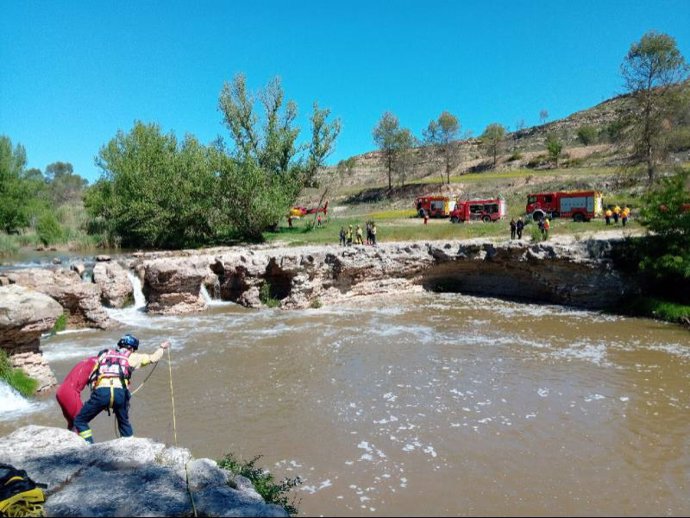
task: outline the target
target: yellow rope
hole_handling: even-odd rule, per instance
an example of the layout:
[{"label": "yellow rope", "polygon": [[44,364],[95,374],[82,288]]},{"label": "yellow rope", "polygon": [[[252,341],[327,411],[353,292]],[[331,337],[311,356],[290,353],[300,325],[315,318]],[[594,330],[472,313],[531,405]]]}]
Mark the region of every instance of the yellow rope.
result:
[{"label": "yellow rope", "polygon": [[[176,427],[176,418],[174,398],[174,394],[172,374],[172,365],[171,358],[170,347],[167,348],[168,354],[169,372],[170,384],[171,402],[172,406],[173,424],[174,442],[176,447],[178,447]],[[187,488],[190,498],[194,517],[198,517],[192,492],[189,484],[189,480],[188,467],[187,468],[188,461],[185,464],[185,472],[186,484]]]}]

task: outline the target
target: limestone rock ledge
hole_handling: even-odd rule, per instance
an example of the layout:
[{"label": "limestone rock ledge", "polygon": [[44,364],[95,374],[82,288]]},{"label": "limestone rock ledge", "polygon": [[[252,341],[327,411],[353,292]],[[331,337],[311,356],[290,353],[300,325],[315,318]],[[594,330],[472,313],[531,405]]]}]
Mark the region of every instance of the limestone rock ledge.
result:
[{"label": "limestone rock ledge", "polygon": [[[89,445],[71,431],[57,428],[31,425],[19,429],[7,436],[0,438],[0,460],[26,471],[34,481],[47,484],[45,511],[48,516],[193,516],[192,502],[186,483],[185,463],[189,479],[189,487],[198,516],[289,516],[282,507],[266,503],[246,478],[232,475],[209,459],[194,459],[187,449],[166,446],[149,438],[129,437]],[[230,480],[234,481],[235,490],[227,484]]]}]

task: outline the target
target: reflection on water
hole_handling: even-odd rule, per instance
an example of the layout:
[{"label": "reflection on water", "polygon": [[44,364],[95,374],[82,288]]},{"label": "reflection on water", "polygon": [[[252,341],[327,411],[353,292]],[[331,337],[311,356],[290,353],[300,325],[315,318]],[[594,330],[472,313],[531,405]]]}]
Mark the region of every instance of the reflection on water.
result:
[{"label": "reflection on water", "polygon": [[[150,316],[140,311],[113,310],[110,315],[124,323],[122,329],[62,334],[43,340],[46,357],[60,380],[79,358],[113,344],[125,331],[136,334],[144,352],[170,337],[178,439],[198,457],[218,458],[228,451],[250,460],[257,454],[277,478],[301,476],[299,509],[306,515],[554,515],[689,514],[690,496],[687,492],[690,455],[687,381],[690,374],[690,336],[681,328],[647,320],[617,317],[550,306],[529,305],[454,295],[418,294],[404,301],[374,298],[351,305],[302,311],[250,310],[230,304],[214,305],[202,314],[182,317]],[[132,419],[136,433],[172,444],[172,421],[167,358],[132,401]],[[0,413],[0,434],[30,423],[63,426],[62,416],[50,397],[34,409],[6,420]],[[96,441],[114,438],[112,419],[103,414],[93,422]],[[149,373],[135,372],[135,387]]]}]

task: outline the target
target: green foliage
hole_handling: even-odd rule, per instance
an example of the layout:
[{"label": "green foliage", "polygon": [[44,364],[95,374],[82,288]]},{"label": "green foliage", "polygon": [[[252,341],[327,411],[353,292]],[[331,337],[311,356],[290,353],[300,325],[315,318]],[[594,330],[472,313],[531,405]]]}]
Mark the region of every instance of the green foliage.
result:
[{"label": "green foliage", "polygon": [[38,386],[38,381],[29,377],[22,369],[13,368],[5,351],[0,348],[0,379],[6,382],[11,387],[25,397],[29,397],[34,395]]},{"label": "green foliage", "polygon": [[537,225],[529,225],[529,229],[531,240],[534,242],[539,242],[543,241],[547,239],[547,236],[541,231]]},{"label": "green foliage", "polygon": [[640,270],[656,279],[657,286],[674,286],[674,290],[687,292],[690,285],[690,191],[689,187],[690,171],[679,169],[671,176],[663,179],[660,184],[646,193],[641,199],[640,222],[650,230],[651,234],[645,239],[641,248],[639,266]]},{"label": "green foliage", "polygon": [[92,232],[105,234],[127,246],[167,248],[192,246],[209,238],[212,234],[215,211],[214,187],[216,180],[212,166],[212,153],[189,135],[180,145],[173,134],[163,135],[157,125],[137,122],[129,133],[118,132],[117,136],[99,151],[98,163],[105,175],[85,193],[84,204],[93,220],[89,228]]},{"label": "green foliage", "polygon": [[586,125],[581,127],[577,131],[577,137],[580,142],[585,146],[593,144],[597,141],[598,131],[594,126]]},{"label": "green foliage", "polygon": [[321,300],[317,298],[317,299],[312,300],[310,304],[310,308],[317,309],[321,308],[323,304],[322,304]]},{"label": "green foliage", "polygon": [[291,490],[302,483],[300,476],[292,479],[286,478],[279,482],[275,481],[273,475],[269,472],[256,466],[255,463],[263,456],[259,455],[248,461],[243,461],[239,460],[232,454],[227,454],[218,462],[218,466],[234,474],[243,476],[250,480],[256,490],[264,499],[268,503],[279,505],[291,516],[297,515],[299,511],[296,506],[300,502],[296,502],[295,499],[289,500],[288,495]]},{"label": "green foliage", "polygon": [[16,240],[4,233],[0,231],[0,257],[12,255],[18,251],[19,247]]},{"label": "green foliage", "polygon": [[629,301],[623,309],[627,312],[636,315],[659,319],[669,322],[690,324],[690,305],[676,303],[652,297],[638,297]]},{"label": "green foliage", "polygon": [[265,305],[270,308],[274,308],[280,306],[280,301],[274,297],[272,293],[272,289],[270,283],[264,282],[260,289],[259,298],[261,302]]},{"label": "green foliage", "polygon": [[677,47],[675,39],[666,34],[649,31],[639,41],[632,44],[621,66],[621,72],[627,88],[631,95],[631,122],[633,131],[630,133],[636,160],[646,165],[648,176],[650,183],[654,181],[658,164],[668,155],[668,150],[666,136],[670,130],[674,112],[677,104],[677,90],[672,87],[687,79],[688,65]]},{"label": "green foliage", "polygon": [[432,120],[423,132],[424,141],[426,145],[436,146],[441,153],[443,158],[445,170],[446,183],[450,184],[450,176],[451,172],[461,161],[460,147],[456,145],[455,141],[459,139],[461,127],[459,120],[451,112],[443,111],[437,120]]},{"label": "green foliage", "polygon": [[38,219],[36,226],[36,232],[42,244],[46,246],[60,242],[63,238],[64,233],[62,228],[53,212],[44,212]]},{"label": "green foliage", "polygon": [[506,130],[505,127],[497,123],[492,123],[487,126],[480,138],[482,144],[485,148],[488,154],[493,157],[493,166],[496,166],[498,153],[506,134]]},{"label": "green foliage", "polygon": [[55,323],[51,331],[51,335],[52,334],[63,331],[67,328],[68,317],[68,313],[63,313],[57,318]]},{"label": "green foliage", "polygon": [[393,186],[392,181],[394,168],[398,168],[402,170],[402,182],[404,185],[404,172],[408,166],[409,151],[415,146],[415,141],[409,129],[401,128],[397,117],[390,112],[385,112],[375,127],[372,133],[374,141],[382,153],[382,160],[387,171],[389,191]]},{"label": "green foliage", "polygon": [[563,149],[563,144],[557,136],[553,134],[548,134],[546,141],[546,147],[551,161],[558,167],[558,161]]},{"label": "green foliage", "polygon": [[27,185],[22,179],[22,175],[26,161],[26,154],[24,149],[20,144],[13,148],[10,138],[0,135],[0,225],[6,233],[14,233],[23,227],[28,226],[29,220],[26,208],[26,203],[29,196],[29,190]]}]

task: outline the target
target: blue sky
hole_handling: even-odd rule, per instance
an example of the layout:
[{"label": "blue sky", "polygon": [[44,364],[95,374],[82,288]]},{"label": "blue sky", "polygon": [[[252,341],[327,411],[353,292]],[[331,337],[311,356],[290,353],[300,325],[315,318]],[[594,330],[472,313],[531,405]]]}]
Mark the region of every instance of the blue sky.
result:
[{"label": "blue sky", "polygon": [[308,138],[308,118],[314,100],[342,121],[342,130],[329,163],[375,149],[371,131],[386,110],[395,114],[416,136],[445,109],[458,117],[464,129],[478,136],[489,123],[498,122],[512,130],[521,119],[528,126],[539,124],[539,111],[546,109],[551,121],[590,107],[624,91],[619,68],[630,45],[651,29],[672,35],[686,59],[690,60],[690,0],[603,0],[359,1],[174,1],[120,0],[104,2],[3,0],[0,18],[0,134],[27,148],[28,166],[43,169],[54,161],[72,162],[75,172],[93,182],[101,175],[93,159],[118,130],[129,131],[136,120],[159,124],[165,133],[172,132],[180,139],[189,132],[205,144],[228,135],[217,107],[222,84],[242,72],[254,92],[278,75],[287,98],[298,103],[301,137]]}]

